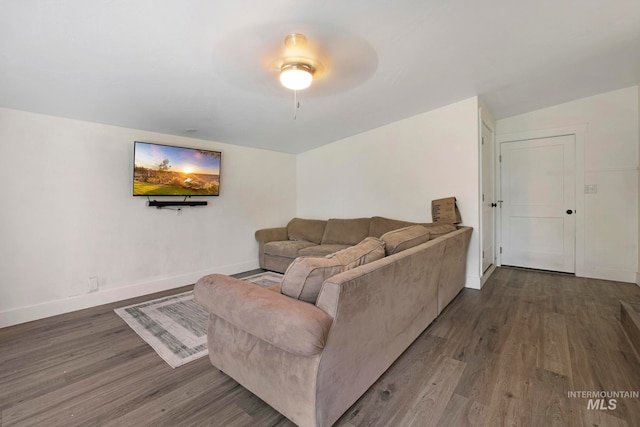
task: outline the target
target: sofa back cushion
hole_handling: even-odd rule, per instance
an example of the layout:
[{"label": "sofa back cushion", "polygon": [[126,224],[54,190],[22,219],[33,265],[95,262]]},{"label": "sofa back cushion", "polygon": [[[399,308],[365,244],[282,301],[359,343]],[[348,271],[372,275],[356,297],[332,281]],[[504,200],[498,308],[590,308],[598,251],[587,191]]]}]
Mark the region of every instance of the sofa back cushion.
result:
[{"label": "sofa back cushion", "polygon": [[386,255],[391,255],[402,251],[426,242],[430,239],[430,233],[427,227],[420,225],[414,225],[391,231],[384,234],[381,239],[385,242]]},{"label": "sofa back cushion", "polygon": [[288,240],[301,241],[306,241],[318,244],[321,242],[327,221],[323,220],[306,219],[298,218],[293,218],[287,225]]},{"label": "sofa back cushion", "polygon": [[443,235],[457,230],[457,228],[454,224],[448,223],[434,222],[436,223],[430,223],[420,224],[426,227],[429,231],[432,239],[434,239]]},{"label": "sofa back cushion", "polygon": [[290,297],[300,300],[315,304],[323,282],[328,278],[344,271],[344,266],[338,259],[321,257],[297,257],[289,266],[285,272],[281,285],[281,293]]},{"label": "sofa back cushion", "polygon": [[383,217],[375,216],[371,218],[369,233],[369,236],[379,238],[384,234],[390,231],[416,224],[411,222],[404,221],[387,218]]},{"label": "sofa back cushion", "polygon": [[385,257],[384,242],[376,238],[366,238],[356,245],[323,257],[297,257],[287,269],[280,286],[281,293],[290,297],[315,304],[323,283],[327,279],[339,273]]},{"label": "sofa back cushion", "polygon": [[343,249],[332,254],[327,255],[326,258],[333,259],[337,259],[345,268],[347,270],[375,261],[384,257],[385,255],[385,243],[380,239],[373,237],[367,237],[357,245]]},{"label": "sofa back cushion", "polygon": [[370,218],[356,218],[352,219],[328,219],[321,242],[323,244],[342,244],[355,245],[365,239],[369,234]]}]

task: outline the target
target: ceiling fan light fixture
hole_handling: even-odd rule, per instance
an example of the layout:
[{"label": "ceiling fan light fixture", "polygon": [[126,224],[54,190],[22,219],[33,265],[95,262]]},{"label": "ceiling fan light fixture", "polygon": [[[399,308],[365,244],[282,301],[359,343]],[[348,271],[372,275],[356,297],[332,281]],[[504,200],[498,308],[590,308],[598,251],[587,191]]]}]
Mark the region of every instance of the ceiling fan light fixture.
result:
[{"label": "ceiling fan light fixture", "polygon": [[313,78],[314,68],[306,64],[300,63],[293,63],[289,64],[285,64],[281,67],[280,76],[280,81],[283,86],[291,90],[302,90],[307,88],[311,85]]}]

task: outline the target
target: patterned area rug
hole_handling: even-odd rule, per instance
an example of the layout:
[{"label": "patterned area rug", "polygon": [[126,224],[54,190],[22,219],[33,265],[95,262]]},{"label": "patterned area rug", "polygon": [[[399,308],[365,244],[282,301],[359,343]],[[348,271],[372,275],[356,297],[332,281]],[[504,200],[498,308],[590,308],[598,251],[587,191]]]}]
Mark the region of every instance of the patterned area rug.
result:
[{"label": "patterned area rug", "polygon": [[[208,354],[206,343],[207,324],[208,316],[207,312],[195,303],[192,291],[187,292],[113,310],[173,368],[177,367],[202,357]],[[281,282],[283,275],[278,273],[270,272],[264,272],[243,278],[241,279],[265,288]]]}]

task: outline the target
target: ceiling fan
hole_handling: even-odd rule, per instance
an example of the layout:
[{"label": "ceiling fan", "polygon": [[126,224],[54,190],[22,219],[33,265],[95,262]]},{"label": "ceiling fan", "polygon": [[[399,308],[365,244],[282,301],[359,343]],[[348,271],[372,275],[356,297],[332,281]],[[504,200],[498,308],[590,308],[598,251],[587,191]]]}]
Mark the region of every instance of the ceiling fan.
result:
[{"label": "ceiling fan", "polygon": [[292,83],[288,86],[295,91],[302,90],[306,85],[309,97],[326,96],[345,92],[365,82],[374,74],[378,64],[377,53],[367,41],[345,29],[314,23],[302,23],[294,25],[290,23],[274,22],[267,24],[238,29],[228,34],[217,42],[213,49],[214,68],[222,79],[249,92],[254,96],[271,96],[280,97],[284,94],[283,85],[288,82],[289,76],[299,76],[302,82]]}]

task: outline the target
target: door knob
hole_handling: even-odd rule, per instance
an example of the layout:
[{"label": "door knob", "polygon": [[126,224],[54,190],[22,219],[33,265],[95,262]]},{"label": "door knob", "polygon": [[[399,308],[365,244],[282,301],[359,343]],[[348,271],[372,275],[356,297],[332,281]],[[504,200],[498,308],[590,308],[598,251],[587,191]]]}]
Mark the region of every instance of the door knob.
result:
[{"label": "door knob", "polygon": [[570,209],[569,209],[565,212],[570,215],[574,212]]},{"label": "door knob", "polygon": [[493,207],[497,207],[497,203],[491,203],[490,206]]}]

